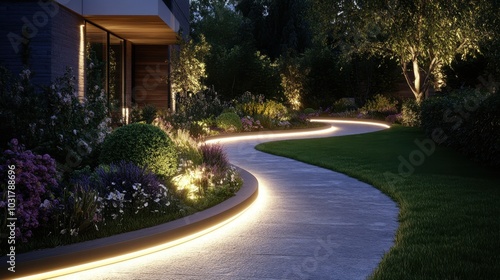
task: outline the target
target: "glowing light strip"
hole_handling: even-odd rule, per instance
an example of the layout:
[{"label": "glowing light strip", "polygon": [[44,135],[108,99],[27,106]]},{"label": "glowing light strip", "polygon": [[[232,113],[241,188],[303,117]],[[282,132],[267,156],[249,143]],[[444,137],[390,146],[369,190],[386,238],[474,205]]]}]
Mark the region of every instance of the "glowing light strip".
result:
[{"label": "glowing light strip", "polygon": [[81,25],[80,26],[80,33],[79,50],[78,71],[78,97],[82,100],[85,96],[85,25],[83,24]]},{"label": "glowing light strip", "polygon": [[278,138],[299,137],[315,135],[319,135],[328,134],[336,131],[338,128],[332,126],[321,130],[319,130],[296,132],[269,134],[261,134],[247,135],[230,137],[211,139],[204,142],[208,144],[215,143],[222,143],[249,140],[261,139]]},{"label": "glowing light strip", "polygon": [[311,119],[311,122],[333,123],[338,123],[357,124],[362,124],[369,125],[378,126],[386,128],[390,128],[390,125],[385,124],[383,123],[371,122],[367,121],[347,120],[338,120],[318,119]]},{"label": "glowing light strip", "polygon": [[251,212],[256,212],[251,209],[256,209],[262,204],[263,198],[263,194],[259,184],[259,192],[257,198],[252,204],[242,211],[234,216],[223,221],[211,227],[179,239],[156,246],[134,252],[113,257],[84,264],[66,268],[47,272],[15,279],[24,280],[46,279],[63,276],[108,265],[140,257],[164,250],[177,246],[212,232],[223,227],[232,222],[242,215],[252,210]]}]

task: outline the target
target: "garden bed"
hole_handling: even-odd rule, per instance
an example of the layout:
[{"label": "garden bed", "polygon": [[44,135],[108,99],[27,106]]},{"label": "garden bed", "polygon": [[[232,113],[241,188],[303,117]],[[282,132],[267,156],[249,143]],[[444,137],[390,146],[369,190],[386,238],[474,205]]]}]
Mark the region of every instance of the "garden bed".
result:
[{"label": "garden bed", "polygon": [[[196,237],[198,233],[211,229],[215,226],[220,226],[249,207],[258,196],[258,182],[254,176],[242,169],[237,170],[245,182],[236,195],[215,206],[177,220],[156,226],[90,241],[17,255],[15,260],[18,264],[16,271],[16,277],[22,277],[85,264],[91,262],[101,261],[114,262],[122,260],[121,255],[148,250],[141,253],[146,254],[173,246],[180,240],[185,241]],[[2,267],[0,275],[3,278],[7,272],[7,257],[1,257]],[[50,273],[42,277],[52,277]],[[138,257],[137,253],[133,257]]]}]

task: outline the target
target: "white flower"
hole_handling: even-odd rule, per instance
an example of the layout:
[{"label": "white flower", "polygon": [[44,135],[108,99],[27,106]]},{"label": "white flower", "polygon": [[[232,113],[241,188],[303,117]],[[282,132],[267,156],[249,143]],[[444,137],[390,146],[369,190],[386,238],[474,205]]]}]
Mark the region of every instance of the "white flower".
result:
[{"label": "white flower", "polygon": [[78,132],[75,128],[73,131],[74,136],[75,134],[76,136]]},{"label": "white flower", "polygon": [[65,235],[67,231],[68,230],[64,229],[60,231],[60,234],[64,235],[64,233]]},{"label": "white flower", "polygon": [[147,207],[149,205],[148,202],[145,202],[144,205],[144,207]]},{"label": "white flower", "polygon": [[87,117],[84,118],[84,122],[87,126],[89,123],[90,119]]}]

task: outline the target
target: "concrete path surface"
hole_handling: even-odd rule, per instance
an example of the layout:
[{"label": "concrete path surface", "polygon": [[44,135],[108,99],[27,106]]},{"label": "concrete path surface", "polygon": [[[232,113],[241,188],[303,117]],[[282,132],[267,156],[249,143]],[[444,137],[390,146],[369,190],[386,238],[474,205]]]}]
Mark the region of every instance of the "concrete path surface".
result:
[{"label": "concrete path surface", "polygon": [[[255,279],[366,279],[377,266],[383,255],[393,244],[397,223],[398,208],[393,201],[371,186],[341,174],[288,159],[259,152],[254,149],[255,144],[273,140],[264,138],[243,141],[223,143],[232,163],[253,173],[259,181],[260,194],[257,202],[234,221],[199,238],[166,250],[131,260],[59,278],[64,279],[178,279],[220,280]],[[335,123],[335,131],[320,136],[344,135],[370,132],[383,129],[373,125]]]}]

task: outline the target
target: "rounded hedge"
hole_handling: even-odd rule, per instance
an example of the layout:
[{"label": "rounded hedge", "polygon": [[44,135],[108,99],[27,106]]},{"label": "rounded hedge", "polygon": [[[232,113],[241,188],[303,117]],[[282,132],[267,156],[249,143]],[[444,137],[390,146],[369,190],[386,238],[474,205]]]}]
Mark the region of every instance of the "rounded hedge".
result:
[{"label": "rounded hedge", "polygon": [[116,163],[122,161],[129,161],[134,163],[139,166],[146,166],[153,172],[158,175],[167,177],[172,176],[176,173],[178,157],[175,145],[165,132],[154,125],[138,123],[134,123],[126,126],[121,127],[112,132],[105,140],[103,144],[100,159],[101,163],[106,164]]},{"label": "rounded hedge", "polygon": [[217,117],[216,122],[218,127],[219,127],[227,131],[235,132],[236,131],[240,131],[243,129],[241,120],[239,116],[235,113],[231,112],[226,112],[228,113],[223,113]]}]

